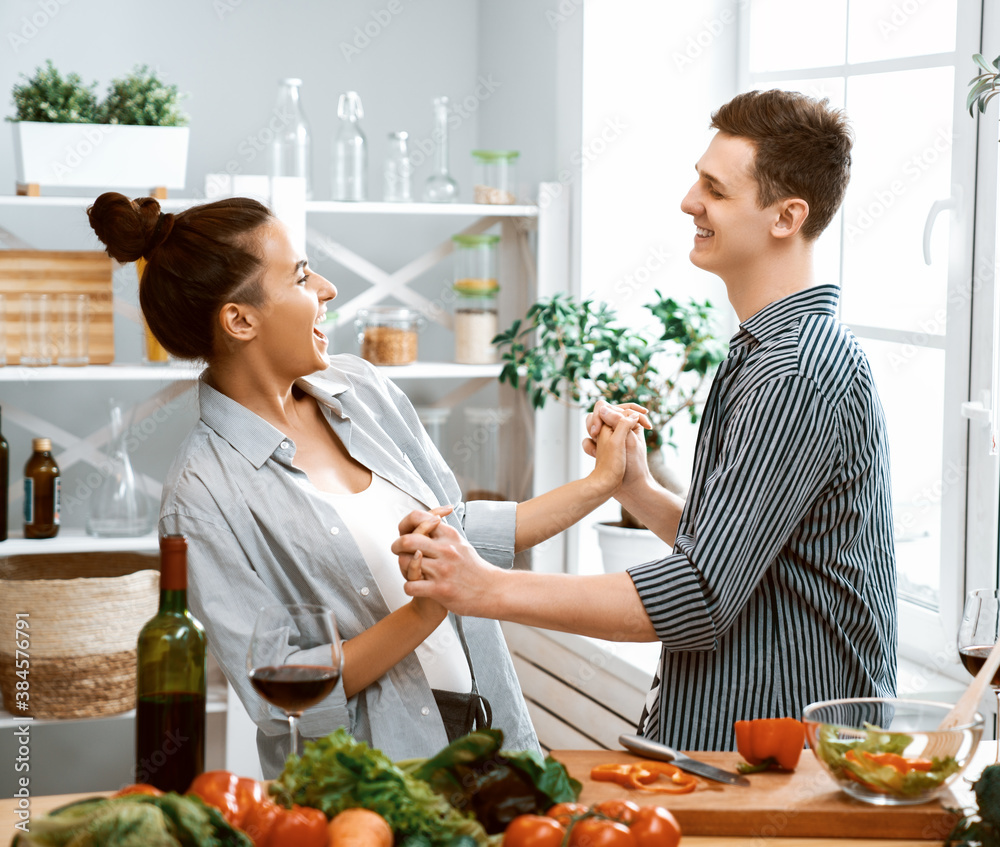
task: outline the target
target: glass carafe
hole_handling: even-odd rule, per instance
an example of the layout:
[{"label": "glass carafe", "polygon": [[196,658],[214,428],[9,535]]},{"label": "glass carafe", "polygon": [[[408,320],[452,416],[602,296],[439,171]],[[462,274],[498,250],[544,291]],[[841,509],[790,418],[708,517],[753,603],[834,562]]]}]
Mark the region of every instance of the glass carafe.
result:
[{"label": "glass carafe", "polygon": [[310,130],[302,108],[300,94],[301,79],[287,78],[279,81],[279,91],[273,115],[272,128],[276,123],[278,127],[269,146],[269,175],[301,177],[305,179],[307,200],[312,198],[312,172]]},{"label": "glass carafe", "polygon": [[351,91],[341,95],[338,105],[339,124],[335,135],[333,152],[334,158],[333,199],[337,201],[367,201],[367,142],[358,120],[363,117],[363,108],[359,95],[355,92]]},{"label": "glass carafe", "polygon": [[87,534],[100,537],[136,537],[148,533],[152,527],[152,515],[149,503],[140,480],[135,477],[128,453],[127,434],[122,408],[113,399],[109,401],[111,437],[106,462],[101,468],[102,481],[89,498],[89,510],[86,522]]},{"label": "glass carafe", "polygon": [[433,99],[434,123],[433,139],[436,145],[434,172],[427,180],[424,186],[422,198],[425,202],[455,202],[458,197],[458,184],[450,175],[448,165],[448,98],[444,96]]}]

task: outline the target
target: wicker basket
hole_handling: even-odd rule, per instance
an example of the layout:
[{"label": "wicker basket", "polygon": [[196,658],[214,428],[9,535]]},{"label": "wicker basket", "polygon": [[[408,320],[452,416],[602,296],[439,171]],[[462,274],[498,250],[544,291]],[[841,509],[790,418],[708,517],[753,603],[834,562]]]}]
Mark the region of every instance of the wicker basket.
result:
[{"label": "wicker basket", "polygon": [[[0,560],[0,680],[4,708],[16,715],[40,718],[78,718],[107,716],[135,708],[136,644],[140,628],[158,611],[158,557],[133,553],[80,553],[74,554],[13,556]],[[29,623],[28,710],[21,710],[15,696],[18,680],[14,651],[15,616],[21,613]]]}]

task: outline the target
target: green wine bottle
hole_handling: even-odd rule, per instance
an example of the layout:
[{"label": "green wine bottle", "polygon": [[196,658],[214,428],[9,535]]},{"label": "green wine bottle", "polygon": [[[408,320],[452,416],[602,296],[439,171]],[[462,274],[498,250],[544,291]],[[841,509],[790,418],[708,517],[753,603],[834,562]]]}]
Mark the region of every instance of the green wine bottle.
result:
[{"label": "green wine bottle", "polygon": [[193,778],[204,771],[206,711],[206,639],[203,627],[189,612],[187,606],[187,544],[184,535],[168,535],[160,538],[161,567],[159,611],[144,626],[139,634],[137,648],[136,761],[135,782],[151,784],[164,791],[186,792]]}]

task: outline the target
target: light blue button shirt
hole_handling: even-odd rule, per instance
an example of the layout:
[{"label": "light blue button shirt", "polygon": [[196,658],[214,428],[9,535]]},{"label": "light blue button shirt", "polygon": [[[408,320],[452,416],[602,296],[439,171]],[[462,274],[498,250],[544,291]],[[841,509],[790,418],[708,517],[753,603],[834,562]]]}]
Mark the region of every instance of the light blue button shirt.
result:
[{"label": "light blue button shirt", "polygon": [[[329,501],[309,494],[298,482],[305,474],[293,465],[295,442],[252,412],[200,380],[199,384],[200,420],[182,444],[165,482],[159,525],[160,533],[182,533],[188,537],[190,608],[206,628],[211,649],[258,728],[258,745],[264,777],[276,777],[288,752],[288,726],[283,714],[268,705],[252,690],[246,675],[246,657],[257,609],[275,603],[318,603],[334,610],[342,639],[354,638],[390,613],[351,533]],[[354,356],[337,355],[325,372],[297,380],[297,385],[316,399],[328,422],[353,458],[429,507],[455,503],[455,512],[445,520],[463,532],[484,558],[499,567],[513,566],[516,503],[481,501],[464,503],[455,477],[421,425],[409,398],[368,363]],[[305,712],[300,725],[303,737],[320,737],[342,726],[395,759],[430,756],[447,744],[446,734],[418,659],[413,652],[356,696],[346,699],[341,685],[321,704]],[[480,690],[492,703],[494,727],[504,730],[506,749],[539,749],[499,624],[490,620],[464,617],[463,624]]]}]

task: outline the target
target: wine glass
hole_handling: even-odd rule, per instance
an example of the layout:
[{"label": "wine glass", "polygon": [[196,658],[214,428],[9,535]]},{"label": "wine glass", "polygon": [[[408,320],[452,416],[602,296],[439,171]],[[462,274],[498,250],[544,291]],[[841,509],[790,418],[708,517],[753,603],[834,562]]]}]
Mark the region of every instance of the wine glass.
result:
[{"label": "wine glass", "polygon": [[[974,677],[983,666],[993,647],[1000,638],[1000,591],[991,589],[977,589],[970,592],[967,597],[957,639],[960,657],[963,665]],[[998,742],[997,762],[1000,763],[1000,668],[989,683],[998,701],[996,738]]]},{"label": "wine glass", "polygon": [[298,755],[298,721],[305,710],[319,703],[331,693],[342,675],[343,652],[333,612],[323,606],[303,604],[263,606],[257,616],[247,657],[247,669],[250,682],[259,695],[286,713],[290,726],[291,753]]}]

